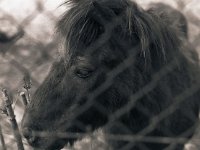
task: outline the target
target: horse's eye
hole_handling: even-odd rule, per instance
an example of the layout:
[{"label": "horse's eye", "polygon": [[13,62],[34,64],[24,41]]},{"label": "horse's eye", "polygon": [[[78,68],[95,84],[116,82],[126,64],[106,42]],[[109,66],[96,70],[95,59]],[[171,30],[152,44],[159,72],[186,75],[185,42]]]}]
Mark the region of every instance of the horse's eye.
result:
[{"label": "horse's eye", "polygon": [[75,72],[78,77],[83,78],[88,78],[90,75],[91,77],[91,75],[93,71],[88,69],[77,69],[79,70],[75,70],[77,71]]}]

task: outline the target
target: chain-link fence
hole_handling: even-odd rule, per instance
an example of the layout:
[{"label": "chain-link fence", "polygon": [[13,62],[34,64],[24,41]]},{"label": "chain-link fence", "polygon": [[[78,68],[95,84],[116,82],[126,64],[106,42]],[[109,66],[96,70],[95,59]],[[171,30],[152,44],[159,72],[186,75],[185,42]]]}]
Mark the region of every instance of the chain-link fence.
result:
[{"label": "chain-link fence", "polygon": [[[63,57],[64,53],[58,52],[61,48],[60,44],[62,40],[55,34],[54,25],[58,20],[62,10],[57,14],[58,9],[60,9],[59,4],[51,3],[59,7],[50,11],[44,1],[31,1],[30,10],[25,10],[22,14],[16,15],[18,12],[11,8],[6,11],[6,5],[11,5],[12,2],[6,4],[5,0],[0,0],[0,25],[0,81],[1,87],[7,88],[10,92],[9,97],[12,101],[12,107],[14,110],[18,124],[21,126],[21,119],[25,108],[20,93],[25,92],[29,101],[34,92],[42,82],[44,78],[47,74],[52,63],[57,57]],[[150,114],[152,113],[144,107],[136,106],[141,109],[138,111],[145,116],[152,117],[148,123],[141,131],[136,134],[130,134],[134,131],[124,124],[124,120],[121,122],[117,119],[126,114],[145,96],[152,92],[161,80],[164,84],[171,81],[163,81],[167,75],[176,70],[176,60],[169,63],[157,71],[149,82],[138,89],[139,90],[129,95],[129,100],[126,104],[114,102],[111,104],[109,102],[105,105],[120,105],[119,109],[113,111],[103,128],[94,132],[89,126],[86,132],[70,132],[64,133],[60,132],[54,133],[54,136],[65,138],[80,138],[84,137],[84,139],[76,142],[72,148],[68,143],[65,149],[111,149],[108,141],[115,141],[115,143],[123,143],[124,146],[119,149],[125,150],[137,148],[147,150],[148,146],[141,144],[139,146],[135,145],[137,142],[146,143],[155,143],[170,144],[165,150],[175,149],[175,145],[184,143],[188,140],[185,135],[191,133],[191,128],[182,134],[182,136],[172,138],[159,135],[155,136],[149,135],[157,126],[164,119],[180,109],[181,104],[189,97],[199,90],[199,84],[195,84],[174,96],[174,103],[165,105],[166,108],[161,111],[153,117]],[[108,111],[103,104],[97,103],[94,99],[106,91],[112,86],[114,79],[118,77],[121,73],[126,72],[129,67],[134,64],[136,54],[130,53],[130,57],[126,57],[122,62],[112,68],[112,71],[108,72],[105,79],[101,85],[87,96],[88,98],[74,114],[73,119],[88,111],[94,104],[95,109],[102,114],[106,116]],[[121,41],[120,37],[112,37],[111,30],[120,24],[120,20],[125,18],[121,17],[114,17],[112,12],[106,8],[99,8],[98,1],[95,7],[97,14],[93,14],[96,21],[104,27],[105,31],[94,44],[90,45],[87,51],[91,53],[103,45],[112,38],[112,42],[116,43],[116,47],[120,47],[124,48],[123,42],[125,43],[128,41]],[[199,42],[200,38],[200,30],[199,28],[200,20],[197,15],[200,7],[197,1],[190,1],[178,0],[171,3],[173,5],[185,15],[188,21],[189,29],[189,35],[188,39],[191,44],[188,49],[195,49],[200,52]],[[4,108],[5,104],[1,100],[1,109],[4,114],[1,115],[0,129],[1,149],[17,149],[16,140],[19,145],[19,139],[14,138],[9,121],[5,114],[8,110]],[[199,149],[200,145],[199,132],[197,127],[195,134],[190,143],[185,146],[187,150]],[[76,126],[84,130],[86,125],[82,122],[76,120]],[[23,144],[26,150],[31,148],[23,137]],[[109,133],[106,132],[108,128],[112,128],[112,126],[116,126],[117,130]],[[46,137],[48,133],[40,131],[34,133]],[[145,46],[145,38],[142,49],[147,49],[151,43]],[[4,94],[0,95],[0,99],[5,99],[6,95],[4,90]],[[190,112],[186,111],[184,115],[191,118]],[[127,87],[121,87],[125,88],[121,92],[128,91]],[[172,92],[166,91],[160,94],[170,93]],[[135,84],[142,80],[138,78]],[[146,1],[139,1],[139,3],[146,3]],[[65,10],[65,5],[60,7]],[[114,99],[118,100],[118,94]],[[150,105],[156,105],[153,101]],[[164,131],[170,135],[170,131]],[[192,58],[197,59],[198,55]],[[183,121],[183,125],[188,123]],[[123,82],[132,82],[130,80]],[[20,5],[25,5],[25,2]],[[174,22],[178,21],[175,18]],[[99,12],[101,15],[97,15]],[[137,49],[139,47],[133,47]],[[11,120],[15,119],[11,117]],[[143,120],[137,120],[142,122]],[[167,88],[162,88],[166,90]]]}]

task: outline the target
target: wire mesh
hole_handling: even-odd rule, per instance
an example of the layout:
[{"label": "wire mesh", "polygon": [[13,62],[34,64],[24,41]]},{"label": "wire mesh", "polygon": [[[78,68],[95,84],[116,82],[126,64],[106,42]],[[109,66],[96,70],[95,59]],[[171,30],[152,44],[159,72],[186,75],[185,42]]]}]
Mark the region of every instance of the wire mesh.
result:
[{"label": "wire mesh", "polygon": [[[47,9],[43,1],[33,1],[34,5],[34,10],[21,20],[15,18],[13,13],[7,12],[0,6],[0,10],[3,15],[0,15],[1,24],[0,27],[0,60],[1,72],[0,83],[3,87],[7,87],[11,93],[18,93],[11,95],[13,100],[12,105],[16,114],[18,123],[20,125],[24,107],[23,103],[30,103],[31,96],[47,75],[50,66],[54,60],[62,54],[58,52],[59,47],[61,42],[59,38],[47,39],[47,36],[53,36],[53,32],[48,30],[44,32],[37,29],[39,33],[33,36],[32,33],[35,29],[31,27],[37,22],[44,24],[43,20],[47,20],[49,24],[45,25],[53,24],[49,30],[52,30],[59,17],[54,12]],[[187,89],[174,97],[174,103],[171,104],[154,117],[152,117],[148,125],[138,133],[133,135],[128,127],[122,123],[115,121],[134,107],[140,98],[154,90],[159,81],[161,80],[176,68],[176,59],[164,67],[153,76],[151,81],[137,92],[130,95],[128,103],[110,115],[108,121],[103,128],[94,132],[93,133],[89,127],[87,133],[55,132],[51,133],[45,132],[35,132],[35,135],[42,137],[50,136],[62,138],[85,138],[81,141],[77,141],[73,147],[67,145],[64,149],[79,149],[83,150],[90,149],[111,149],[111,148],[107,141],[114,141],[126,143],[120,150],[131,150],[136,146],[136,142],[157,143],[170,144],[165,150],[173,150],[177,144],[181,144],[186,142],[189,140],[184,136],[191,132],[190,128],[179,137],[170,137],[154,136],[148,135],[151,131],[155,129],[156,125],[179,109],[179,104],[199,90],[200,84],[197,83]],[[88,100],[79,110],[74,113],[74,118],[75,118],[86,111],[93,105],[98,112],[106,115],[107,111],[102,104],[93,101],[94,98],[107,90],[112,84],[115,78],[121,73],[126,71],[134,62],[134,55],[131,55],[110,72],[106,74],[106,81],[94,91],[88,95]],[[190,31],[189,36],[190,46],[199,51],[200,30],[199,27],[200,22],[199,17],[188,8],[191,4],[191,2],[180,0],[174,1],[174,2],[178,9],[185,14],[188,21]],[[10,125],[5,115],[1,115],[0,129],[1,149],[16,149],[17,145],[15,143],[20,140],[13,138]],[[111,30],[119,23],[122,18],[118,17],[113,22],[103,22],[106,27],[106,32],[93,44],[87,50],[92,52],[106,43],[111,38]],[[188,150],[196,150],[200,148],[199,129],[198,127],[195,135],[185,147]],[[117,134],[107,133],[103,129],[112,128],[113,125],[119,126],[118,128],[129,134]],[[22,92],[23,91],[27,96],[28,101],[21,101]],[[76,125],[80,128],[85,128],[83,123],[76,120]],[[22,140],[26,149],[32,149],[27,143],[25,139]],[[149,150],[146,145],[140,144],[139,149]],[[150,114],[149,110],[141,109],[140,112],[144,114]],[[1,103],[1,111],[7,113],[2,102]],[[120,43],[118,37],[116,37],[116,44]],[[190,114],[184,114],[189,118],[190,118]],[[4,0],[0,1],[0,5],[3,4]],[[41,30],[46,27],[45,26],[41,26]],[[22,100],[27,99],[24,96]],[[0,98],[3,99],[2,94]],[[172,131],[166,131],[170,133]]]}]

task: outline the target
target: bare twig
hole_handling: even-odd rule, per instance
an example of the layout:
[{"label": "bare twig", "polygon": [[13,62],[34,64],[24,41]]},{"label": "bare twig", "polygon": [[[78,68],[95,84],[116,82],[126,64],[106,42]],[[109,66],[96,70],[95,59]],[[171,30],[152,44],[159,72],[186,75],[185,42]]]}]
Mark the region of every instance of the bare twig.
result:
[{"label": "bare twig", "polygon": [[19,130],[18,125],[16,121],[14,112],[12,108],[12,102],[9,97],[6,89],[3,89],[4,101],[7,112],[7,113],[10,118],[9,120],[10,120],[14,135],[15,138],[17,143],[18,150],[24,150],[24,146],[23,145],[21,136]]},{"label": "bare twig", "polygon": [[0,148],[2,148],[2,150],[6,150],[6,147],[3,135],[1,127],[1,124],[0,127],[0,137],[1,147]]},{"label": "bare twig", "polygon": [[24,86],[23,86],[25,90],[26,88],[27,94],[28,97],[27,98],[28,102],[30,102],[30,92],[29,91],[31,87],[32,83],[31,82],[31,78],[29,73],[27,73],[29,72],[25,73],[23,80],[24,82]]},{"label": "bare twig", "polygon": [[27,100],[26,96],[24,92],[21,92],[20,95],[22,98],[23,103],[26,107],[28,103]]}]

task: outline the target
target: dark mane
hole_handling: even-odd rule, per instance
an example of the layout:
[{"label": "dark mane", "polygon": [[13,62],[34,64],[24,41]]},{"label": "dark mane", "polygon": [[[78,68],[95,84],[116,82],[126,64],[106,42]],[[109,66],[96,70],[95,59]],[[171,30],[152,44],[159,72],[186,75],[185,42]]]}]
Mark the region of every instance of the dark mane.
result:
[{"label": "dark mane", "polygon": [[[141,51],[145,56],[150,58],[150,53],[149,49],[153,46],[158,51],[156,52],[165,62],[165,59],[172,59],[166,56],[166,50],[170,57],[172,52],[173,54],[175,50],[179,50],[180,40],[176,35],[178,31],[174,29],[167,27],[167,24],[157,16],[155,14],[151,14],[151,12],[146,12],[135,4],[127,0],[102,0],[97,2],[98,3],[113,10],[117,17],[122,17],[121,22],[115,27],[114,31],[111,36],[116,36],[121,37],[122,41],[124,38],[126,42],[127,39],[140,39],[139,43],[141,47]],[[58,29],[59,34],[60,32],[67,42],[66,43],[66,49],[71,51],[71,53],[76,51],[85,49],[87,47],[92,43],[93,43],[104,33],[106,29],[106,25],[102,24],[94,18],[97,17],[98,11],[94,8],[93,4],[94,0],[93,1],[85,0],[78,3],[70,3],[71,10],[67,11],[58,23],[57,29]],[[137,44],[132,40],[127,40],[130,42],[127,44]]]}]

